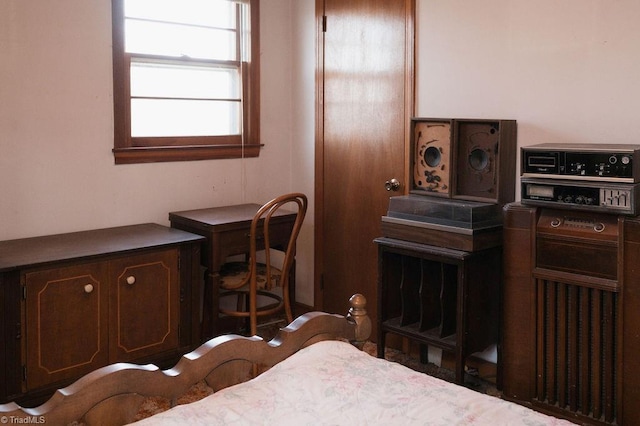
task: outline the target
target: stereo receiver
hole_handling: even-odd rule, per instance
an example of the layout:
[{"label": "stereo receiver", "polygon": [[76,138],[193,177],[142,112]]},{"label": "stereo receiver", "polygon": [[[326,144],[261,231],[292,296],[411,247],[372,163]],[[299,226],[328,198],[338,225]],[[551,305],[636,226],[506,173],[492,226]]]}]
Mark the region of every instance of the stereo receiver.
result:
[{"label": "stereo receiver", "polygon": [[588,181],[634,183],[640,182],[640,145],[612,144],[568,144],[546,143],[521,148],[521,176],[526,177],[536,177],[550,179],[562,179]]},{"label": "stereo receiver", "polygon": [[523,204],[591,211],[621,214],[634,216],[640,212],[639,206],[640,196],[640,184],[634,184],[602,182],[530,178],[522,177],[521,182],[522,187],[521,196]]}]

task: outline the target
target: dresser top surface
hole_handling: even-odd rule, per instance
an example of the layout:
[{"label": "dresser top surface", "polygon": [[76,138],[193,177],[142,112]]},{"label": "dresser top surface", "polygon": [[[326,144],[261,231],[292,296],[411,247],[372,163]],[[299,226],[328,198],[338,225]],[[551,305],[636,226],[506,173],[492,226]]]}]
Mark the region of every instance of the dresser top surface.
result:
[{"label": "dresser top surface", "polygon": [[201,241],[204,237],[179,230],[152,223],[142,224],[93,230],[28,238],[0,241],[0,272],[24,267],[33,266],[74,259],[89,258],[150,248],[169,246]]}]

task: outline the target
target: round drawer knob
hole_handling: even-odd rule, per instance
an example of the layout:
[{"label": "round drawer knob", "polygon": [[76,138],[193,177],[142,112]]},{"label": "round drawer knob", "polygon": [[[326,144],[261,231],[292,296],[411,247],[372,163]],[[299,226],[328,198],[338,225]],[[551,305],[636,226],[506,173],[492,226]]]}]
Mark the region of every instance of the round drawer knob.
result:
[{"label": "round drawer knob", "polygon": [[136,278],[134,276],[130,276],[126,278],[126,282],[130,285],[132,285],[136,282]]},{"label": "round drawer knob", "polygon": [[92,293],[94,289],[94,286],[91,284],[86,284],[84,287],[84,291],[87,293]]}]

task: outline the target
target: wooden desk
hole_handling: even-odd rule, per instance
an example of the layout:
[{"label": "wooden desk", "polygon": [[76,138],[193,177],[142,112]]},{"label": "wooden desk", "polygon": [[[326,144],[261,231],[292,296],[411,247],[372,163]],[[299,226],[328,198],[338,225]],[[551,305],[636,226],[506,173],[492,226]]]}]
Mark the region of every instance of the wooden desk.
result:
[{"label": "wooden desk", "polygon": [[[202,264],[206,267],[204,297],[202,335],[204,340],[214,336],[218,330],[219,299],[218,301],[220,275],[219,271],[228,256],[249,253],[249,235],[251,222],[255,214],[262,205],[256,204],[242,204],[237,205],[193,210],[169,213],[169,219],[172,227],[204,236],[206,240],[202,248]],[[270,238],[274,246],[285,245],[288,241],[296,215],[292,213],[277,212],[271,220],[272,227]],[[290,281],[290,293],[292,304],[295,300],[295,272]]]}]

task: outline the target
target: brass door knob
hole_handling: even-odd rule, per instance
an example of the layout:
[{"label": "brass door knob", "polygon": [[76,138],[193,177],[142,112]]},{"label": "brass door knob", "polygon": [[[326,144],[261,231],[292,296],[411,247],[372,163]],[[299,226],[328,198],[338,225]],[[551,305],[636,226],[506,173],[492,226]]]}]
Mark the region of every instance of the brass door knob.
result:
[{"label": "brass door knob", "polygon": [[400,188],[400,183],[397,179],[393,178],[385,182],[385,189],[388,191],[398,191]]}]

